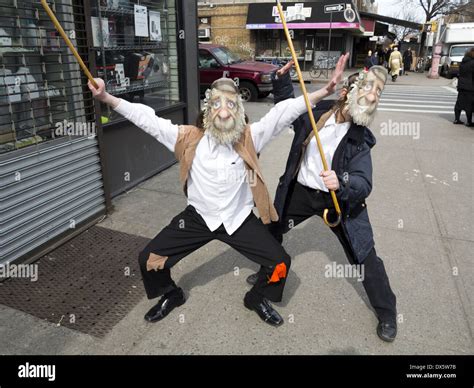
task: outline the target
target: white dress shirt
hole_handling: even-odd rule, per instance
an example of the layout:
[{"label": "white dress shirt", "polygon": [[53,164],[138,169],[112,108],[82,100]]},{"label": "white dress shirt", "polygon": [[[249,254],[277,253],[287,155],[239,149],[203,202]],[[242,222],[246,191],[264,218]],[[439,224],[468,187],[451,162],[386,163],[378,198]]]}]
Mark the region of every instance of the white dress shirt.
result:
[{"label": "white dress shirt", "polygon": [[[214,231],[223,223],[227,233],[231,235],[237,230],[253,209],[254,202],[250,186],[253,182],[248,177],[244,162],[232,146],[217,144],[212,137],[206,133],[198,144],[188,179],[188,204],[193,206],[203,218],[210,231]],[[306,111],[304,96],[294,99],[287,99],[276,104],[262,119],[250,125],[253,142],[257,153],[284,129],[288,127],[294,120]],[[178,136],[179,126],[174,124],[169,120],[157,117],[153,109],[143,104],[129,102],[121,98],[119,105],[115,108],[117,112],[154,137],[173,153]]]},{"label": "white dress shirt", "polygon": [[[314,135],[308,145],[298,174],[297,181],[301,184],[308,187],[328,192],[328,190],[319,174],[324,170],[319,150]],[[324,127],[319,130],[319,135],[324,151],[328,165],[328,166],[332,166],[332,162],[334,154],[339,144],[348,131],[350,126],[350,122],[336,124],[335,114],[332,114],[325,123]]]}]

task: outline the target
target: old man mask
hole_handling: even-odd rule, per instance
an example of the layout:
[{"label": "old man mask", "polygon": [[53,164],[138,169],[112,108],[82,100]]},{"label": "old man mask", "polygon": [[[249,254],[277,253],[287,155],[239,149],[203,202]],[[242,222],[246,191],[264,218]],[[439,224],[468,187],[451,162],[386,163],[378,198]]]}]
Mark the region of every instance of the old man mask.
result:
[{"label": "old man mask", "polygon": [[381,66],[372,66],[369,71],[360,73],[358,79],[350,86],[350,90],[347,96],[346,108],[351,116],[354,123],[364,126],[368,126],[372,122],[383,90],[388,76],[387,70]]},{"label": "old man mask", "polygon": [[211,88],[207,90],[204,103],[204,110],[203,125],[204,129],[209,135],[213,137],[218,144],[234,144],[239,140],[245,128],[245,116],[244,109],[238,88],[233,80],[228,78],[220,78],[212,83]]}]

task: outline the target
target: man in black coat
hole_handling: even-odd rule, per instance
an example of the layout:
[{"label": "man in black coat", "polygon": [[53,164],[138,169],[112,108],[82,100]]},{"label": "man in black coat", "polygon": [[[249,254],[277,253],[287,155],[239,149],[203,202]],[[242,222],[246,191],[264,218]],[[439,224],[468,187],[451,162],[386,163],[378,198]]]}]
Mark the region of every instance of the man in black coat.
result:
[{"label": "man in black coat", "polygon": [[470,127],[474,127],[472,120],[472,116],[474,101],[474,47],[466,52],[460,65],[459,72],[457,90],[458,88],[458,95],[455,107],[455,117],[454,124],[460,124],[464,123],[460,119],[461,111],[464,110],[466,114],[467,120],[466,126]]},{"label": "man in black coat", "polygon": [[[374,246],[373,234],[368,215],[365,200],[372,190],[372,164],[370,151],[375,144],[375,137],[367,127],[372,119],[388,75],[386,70],[381,66],[373,66],[370,71],[353,75],[346,82],[345,87],[338,102],[323,100],[316,105],[313,112],[327,158],[332,170],[322,171],[321,159],[312,134],[312,127],[307,113],[299,117],[293,124],[295,134],[284,173],[280,178],[275,198],[275,206],[281,220],[270,227],[273,235],[282,243],[282,235],[300,223],[314,215],[322,216],[324,209],[330,209],[333,218],[335,213],[334,206],[328,190],[334,190],[341,206],[342,221],[337,227],[331,228],[341,243],[350,263],[363,267],[364,274],[363,285],[379,320],[376,332],[382,340],[389,342],[394,341],[397,331],[396,314],[396,298],[390,287],[389,280],[382,261],[377,255]],[[287,74],[274,79],[275,104],[284,99],[294,97],[290,78]],[[252,285],[256,276],[252,275],[247,279]]]},{"label": "man in black coat", "polygon": [[403,73],[404,75],[408,75],[408,73],[410,70],[413,58],[411,48],[409,48],[403,52],[403,66],[404,70]]}]

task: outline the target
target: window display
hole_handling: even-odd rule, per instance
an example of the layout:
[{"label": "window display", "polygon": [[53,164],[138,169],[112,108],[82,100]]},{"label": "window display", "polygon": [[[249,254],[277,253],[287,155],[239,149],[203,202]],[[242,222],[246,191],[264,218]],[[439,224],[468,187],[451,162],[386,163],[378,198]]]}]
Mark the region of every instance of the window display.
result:
[{"label": "window display", "polygon": [[[54,129],[57,123],[66,120],[74,122],[86,122],[86,112],[81,85],[81,76],[78,66],[59,37],[53,25],[45,13],[40,3],[34,0],[0,0],[1,13],[0,18],[0,153],[12,151],[29,145],[41,143],[55,138]],[[74,45],[78,45],[74,35],[75,29],[75,12],[78,8],[72,4],[72,0],[55,0],[53,4],[59,19],[71,34]],[[83,42],[83,50],[86,42]]]},{"label": "window display", "polygon": [[[177,25],[176,6],[174,0],[150,0],[146,1],[108,0],[93,0],[91,20],[93,44],[95,53],[95,64],[98,77],[104,79],[108,92],[132,102],[141,102],[158,110],[169,106],[180,101],[179,88],[177,42]],[[112,123],[123,118],[104,104],[101,104],[100,118],[103,124]]]},{"label": "window display", "polygon": [[[86,123],[100,120],[105,124],[123,119],[106,106],[101,106],[98,116],[94,117],[94,105],[86,87],[87,80],[81,72],[77,62],[46,14],[38,0],[0,0],[2,11],[0,18],[0,153],[13,151],[29,145],[43,143],[58,137],[54,129],[65,120],[74,123]],[[129,101],[142,102],[158,110],[180,102],[178,67],[177,34],[178,34],[176,0],[87,0],[83,2],[75,0],[47,0],[62,26],[93,73],[106,81],[108,91]]]}]

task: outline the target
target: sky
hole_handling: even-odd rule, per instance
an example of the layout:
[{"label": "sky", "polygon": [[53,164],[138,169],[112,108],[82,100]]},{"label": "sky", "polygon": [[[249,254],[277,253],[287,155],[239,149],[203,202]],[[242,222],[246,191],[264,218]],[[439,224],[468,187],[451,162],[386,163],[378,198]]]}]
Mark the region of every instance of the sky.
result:
[{"label": "sky", "polygon": [[409,0],[375,0],[378,4],[378,13],[382,15],[396,17],[401,19],[405,19],[401,13],[400,15],[400,6],[402,3],[404,7],[401,9],[408,10],[408,12],[415,14],[419,22],[423,22],[424,17],[424,13],[421,7],[416,5],[416,0],[413,5],[409,5]]}]

